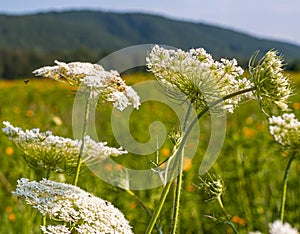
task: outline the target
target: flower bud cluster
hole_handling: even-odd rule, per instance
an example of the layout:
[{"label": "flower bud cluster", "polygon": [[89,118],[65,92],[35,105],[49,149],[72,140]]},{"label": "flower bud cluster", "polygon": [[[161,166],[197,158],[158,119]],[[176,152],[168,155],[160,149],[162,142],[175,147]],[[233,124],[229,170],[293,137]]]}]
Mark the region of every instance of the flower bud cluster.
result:
[{"label": "flower bud cluster", "polygon": [[215,176],[210,176],[209,174],[209,178],[203,179],[200,177],[201,182],[199,183],[198,187],[204,200],[207,201],[213,201],[221,198],[221,197],[224,193],[225,189],[223,181]]}]

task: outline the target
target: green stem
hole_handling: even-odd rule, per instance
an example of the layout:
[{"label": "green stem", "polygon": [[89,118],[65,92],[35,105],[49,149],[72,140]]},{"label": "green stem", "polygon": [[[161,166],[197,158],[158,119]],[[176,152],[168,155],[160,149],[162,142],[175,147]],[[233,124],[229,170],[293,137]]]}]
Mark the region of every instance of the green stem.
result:
[{"label": "green stem", "polygon": [[[126,192],[135,198],[146,212],[150,218],[151,216],[152,218],[152,213],[147,207],[144,203],[133,191],[129,190],[125,190]],[[155,225],[158,231],[159,234],[160,230],[160,226],[156,224],[157,225]]]},{"label": "green stem", "polygon": [[230,220],[228,217],[221,198],[220,195],[217,199],[218,202],[221,208],[226,220],[226,222],[231,228],[235,234],[238,234],[238,232],[234,225]]},{"label": "green stem", "polygon": [[[235,96],[255,90],[255,86],[250,88],[238,91],[234,93],[230,94],[218,99],[215,101],[211,103],[200,112],[198,114],[192,121],[186,130],[186,131],[180,143],[178,151],[175,151],[176,154],[182,151],[187,140],[187,138],[190,133],[195,125],[201,118],[205,113],[209,111],[210,108],[216,105],[217,105],[225,100],[229,99]],[[164,187],[160,198],[159,203],[154,212],[146,231],[147,234],[151,233],[160,213],[165,202],[165,200],[170,189],[172,182],[172,178],[169,183]]]},{"label": "green stem", "polygon": [[136,199],[147,213],[151,218],[151,214],[152,215],[150,210],[148,209],[144,203],[133,191],[129,190],[125,190],[125,191]]},{"label": "green stem", "polygon": [[[183,164],[184,150],[182,147],[182,150],[180,152],[178,164],[178,168],[179,174],[177,178],[177,181],[175,191],[175,196],[174,209],[172,223],[172,229],[171,233],[176,233],[177,228],[179,223],[179,213],[180,207],[181,191],[183,180]],[[185,118],[184,123],[182,129],[183,134],[185,133],[187,126],[189,117],[190,118],[192,107],[193,106],[189,105]]]},{"label": "green stem", "polygon": [[49,168],[46,173],[46,177],[44,178],[49,179],[50,178],[50,174],[51,172]]},{"label": "green stem", "polygon": [[86,100],[85,107],[85,114],[83,122],[83,127],[81,139],[81,144],[79,153],[77,161],[76,169],[76,173],[74,179],[74,186],[77,186],[78,181],[81,167],[82,163],[82,159],[84,147],[85,141],[85,137],[87,133],[87,124],[89,116],[89,112],[91,96],[91,92],[89,92],[89,96]]},{"label": "green stem", "polygon": [[284,174],[283,183],[282,197],[281,204],[280,215],[280,219],[283,223],[284,218],[285,208],[286,197],[287,189],[288,174],[293,160],[294,160],[296,152],[294,150],[289,160]]},{"label": "green stem", "polygon": [[172,229],[171,233],[176,233],[177,228],[179,223],[179,213],[180,205],[181,191],[183,179],[183,171],[182,173],[183,165],[183,151],[182,151],[179,162],[179,168],[180,172],[177,178],[177,181],[175,193],[175,202],[174,207],[173,222]]},{"label": "green stem", "polygon": [[42,222],[42,226],[46,227],[47,223],[47,220],[46,215],[43,215]]},{"label": "green stem", "polygon": [[201,118],[205,113],[209,111],[210,108],[215,106],[226,100],[239,95],[242,94],[256,90],[255,89],[254,85],[253,87],[238,91],[225,96],[216,100],[212,102],[206,107],[201,111],[198,114],[191,123],[187,129],[185,134],[182,140],[182,142],[184,145],[186,141],[188,136],[196,123],[197,123],[197,121],[201,119]]},{"label": "green stem", "polygon": [[153,228],[158,218],[164,204],[164,203],[169,191],[172,184],[172,181],[170,181],[163,189],[159,202],[159,203],[154,212],[151,219],[149,224],[145,233],[148,234],[152,233]]}]

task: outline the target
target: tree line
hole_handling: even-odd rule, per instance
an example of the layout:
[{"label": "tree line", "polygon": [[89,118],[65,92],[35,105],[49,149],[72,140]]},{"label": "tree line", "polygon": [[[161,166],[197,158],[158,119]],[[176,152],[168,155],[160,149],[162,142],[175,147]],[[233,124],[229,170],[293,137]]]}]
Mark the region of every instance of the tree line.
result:
[{"label": "tree line", "polygon": [[6,49],[0,49],[0,79],[4,79],[8,80],[19,79],[25,78],[32,77],[32,71],[40,67],[47,65],[53,65],[55,60],[66,62],[78,61],[95,63],[112,51],[105,51],[103,50],[98,52],[85,48],[80,48],[76,50],[72,51],[44,51],[16,49],[4,48]]},{"label": "tree line", "polygon": [[[76,61],[96,63],[102,58],[113,51],[104,50],[96,52],[90,49],[86,48],[81,48],[71,51],[42,51],[34,50],[14,49],[6,48],[4,49],[0,49],[0,79],[4,79],[8,80],[28,78],[28,77],[32,77],[32,71],[40,67],[47,65],[53,65],[54,60],[57,60],[65,62],[69,62]],[[286,70],[293,71],[300,71],[300,59],[296,60],[290,61],[289,60],[286,66]],[[238,63],[246,69],[247,64],[242,60]]]}]

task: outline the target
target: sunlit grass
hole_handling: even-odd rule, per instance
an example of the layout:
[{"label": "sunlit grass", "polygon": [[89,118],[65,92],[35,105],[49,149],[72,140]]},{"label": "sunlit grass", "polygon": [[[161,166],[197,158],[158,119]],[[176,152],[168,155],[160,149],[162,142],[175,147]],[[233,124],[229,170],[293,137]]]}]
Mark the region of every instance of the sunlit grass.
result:
[{"label": "sunlit grass", "polygon": [[[221,155],[212,170],[224,177],[226,189],[223,199],[228,213],[232,215],[232,221],[243,234],[253,230],[260,230],[266,233],[268,223],[278,218],[280,201],[281,185],[284,169],[287,162],[286,155],[277,152],[277,146],[272,143],[272,138],[269,134],[265,116],[260,113],[256,102],[251,102],[244,106],[242,104],[233,115],[228,115],[226,138]],[[51,130],[56,134],[72,138],[72,107],[74,93],[70,86],[46,80],[40,80],[36,78],[25,84],[23,80],[15,81],[0,81],[0,121],[9,120],[12,124],[26,128],[38,127],[44,131]],[[17,179],[21,177],[33,178],[32,171],[25,166],[21,153],[4,135],[0,133],[0,197],[2,201],[0,205],[0,233],[23,233],[38,232],[41,219],[35,217],[36,213],[22,202],[11,195],[11,191],[15,189]],[[184,176],[184,191],[181,206],[181,221],[180,228],[182,233],[224,233],[225,226],[221,224],[214,224],[208,215],[223,216],[215,203],[206,203],[201,200],[195,185],[199,182],[198,177],[198,170],[209,139],[209,117],[201,125],[200,146],[194,158],[186,170]],[[150,219],[139,203],[126,193],[111,186],[101,181],[86,169],[79,183],[80,187],[93,193],[98,196],[111,201],[122,210],[133,227],[134,233],[143,233]],[[141,114],[136,113],[131,120],[135,130],[135,138],[141,141],[147,141],[147,132],[149,125],[154,119],[147,112],[156,113],[157,118],[172,128],[175,124],[169,111],[161,110],[159,106],[148,104],[142,110]],[[286,208],[286,219],[296,227],[300,227],[300,198],[299,181],[300,165],[299,161],[295,161],[291,170],[290,174]],[[107,141],[112,145],[117,145],[110,127],[110,116],[111,106],[108,105],[98,111],[96,124],[99,129],[99,139]],[[299,93],[293,96],[291,105],[294,109],[297,116],[300,117],[300,73],[290,73],[296,87],[294,91]],[[154,200],[158,198],[159,189],[135,192],[150,208],[155,206]],[[135,167],[139,164],[143,168],[149,168],[151,164],[148,158],[137,159],[138,156],[131,155],[123,158],[124,164]],[[128,85],[154,78],[151,76],[145,76],[141,74],[132,74],[124,77]],[[160,221],[163,225],[169,218],[172,204],[170,199],[165,207]],[[168,156],[170,150],[167,143],[160,151],[163,156]],[[111,170],[108,164],[106,170]],[[57,122],[58,117],[62,122]]]}]

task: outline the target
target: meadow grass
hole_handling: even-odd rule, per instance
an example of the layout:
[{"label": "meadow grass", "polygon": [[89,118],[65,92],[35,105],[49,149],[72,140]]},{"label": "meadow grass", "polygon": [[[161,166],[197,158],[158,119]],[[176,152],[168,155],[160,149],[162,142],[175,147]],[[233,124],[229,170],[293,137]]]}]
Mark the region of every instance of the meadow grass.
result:
[{"label": "meadow grass", "polygon": [[[211,170],[222,177],[226,186],[223,202],[227,211],[240,233],[247,233],[254,230],[267,231],[269,223],[279,218],[280,203],[282,180],[287,160],[286,155],[280,152],[277,144],[273,142],[268,130],[267,119],[261,112],[256,102],[252,101],[239,107],[234,114],[227,116],[227,129],[225,142],[220,156]],[[24,129],[39,128],[43,131],[50,130],[56,135],[72,138],[72,108],[74,91],[70,86],[47,80],[41,80],[37,78],[26,84],[22,81],[0,81],[0,121],[8,120],[14,125]],[[34,179],[36,175],[26,166],[21,153],[17,148],[4,134],[0,134],[0,199],[0,233],[39,233],[41,218],[33,209],[12,195],[11,191],[15,189],[17,179],[24,177]],[[210,120],[208,116],[201,121],[200,145],[195,157],[184,173],[180,217],[180,233],[233,233],[230,228],[221,223],[215,223],[213,217],[222,217],[223,215],[217,203],[209,203],[202,200],[196,185],[200,182],[198,178],[198,169],[209,140]],[[86,168],[82,173],[78,186],[102,198],[110,201],[123,212],[132,225],[134,233],[143,233],[148,225],[150,218],[147,213],[133,196],[102,181],[91,172]],[[155,103],[148,103],[132,115],[130,121],[133,136],[139,141],[144,142],[149,138],[148,127],[150,123],[156,120],[162,121],[169,130],[176,128],[178,122],[173,113],[165,106]],[[288,188],[286,208],[286,220],[294,226],[300,228],[300,198],[299,181],[300,163],[297,159],[292,166],[288,183]],[[110,119],[111,105],[105,105],[98,110],[96,124],[100,141],[106,141],[112,146],[118,146],[111,130]],[[155,154],[148,157],[129,155],[117,160],[124,165],[138,169],[151,167],[149,159],[154,160]],[[162,188],[146,190],[134,192],[152,210],[155,206]],[[292,73],[291,77],[294,82],[296,94],[291,98],[295,114],[300,118],[300,73]],[[165,227],[171,215],[172,201],[172,193],[170,193],[158,223]],[[144,80],[153,79],[152,75],[132,74],[124,77],[128,84],[133,84]],[[170,153],[171,145],[167,142],[160,150],[161,154],[167,157]],[[72,178],[67,177],[65,182],[72,183]],[[111,170],[108,164],[107,170]]]}]

